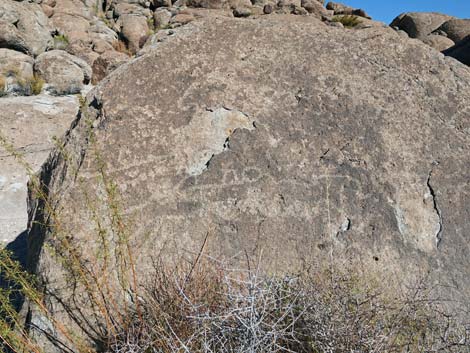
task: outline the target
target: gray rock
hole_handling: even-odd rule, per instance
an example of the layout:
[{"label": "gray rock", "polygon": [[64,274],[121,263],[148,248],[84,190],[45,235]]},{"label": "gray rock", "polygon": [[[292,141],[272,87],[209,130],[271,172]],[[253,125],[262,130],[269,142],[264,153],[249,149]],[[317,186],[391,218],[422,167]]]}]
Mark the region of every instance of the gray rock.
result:
[{"label": "gray rock", "polygon": [[[76,116],[78,109],[78,100],[74,97],[63,97],[36,96],[32,97],[10,97],[0,99],[0,134],[12,145],[14,149],[22,155],[34,172],[38,171],[54,146],[52,136],[61,137],[69,127],[71,122]],[[0,149],[0,242],[10,242],[27,228],[27,182],[29,178],[28,171],[11,155],[11,151],[6,151],[2,145]]]},{"label": "gray rock", "polygon": [[45,80],[46,84],[45,89],[52,94],[57,95],[75,94],[80,92],[86,83],[90,82],[92,74],[92,68],[83,60],[62,50],[53,50],[42,54],[37,59],[35,65],[35,69],[41,77]]},{"label": "gray rock", "polygon": [[469,66],[470,66],[470,35],[469,35],[454,46],[444,51],[443,53],[448,56],[452,57]]},{"label": "gray rock", "polygon": [[455,45],[455,44],[452,40],[445,36],[431,34],[426,37],[422,39],[425,44],[427,44],[435,49],[439,51],[442,51],[447,49]]},{"label": "gray rock", "polygon": [[96,84],[103,79],[118,67],[123,64],[129,61],[131,59],[126,54],[112,50],[103,52],[99,57],[94,60],[92,68],[93,72],[93,78],[92,83]]},{"label": "gray rock", "polygon": [[154,13],[154,26],[157,28],[164,28],[168,25],[170,20],[172,16],[172,13],[166,9],[158,8]]},{"label": "gray rock", "polygon": [[36,56],[48,49],[53,47],[53,42],[51,34],[52,29],[48,23],[48,19],[38,4],[26,2],[19,2],[11,0],[2,0],[0,3],[0,46],[25,52]]},{"label": "gray rock", "polygon": [[135,53],[142,47],[144,43],[142,43],[143,39],[148,37],[149,33],[149,29],[146,17],[138,15],[127,14],[120,16],[119,21],[121,25],[121,30],[120,34],[125,41],[129,50],[133,53]]},{"label": "gray rock", "polygon": [[372,18],[362,9],[356,9],[352,7],[339,3],[332,2],[328,2],[326,6],[326,9],[334,12],[334,15],[353,15],[363,17],[368,19]]},{"label": "gray rock", "polygon": [[[259,260],[259,269],[285,273],[298,270],[311,261],[318,263],[353,258],[362,263],[364,270],[385,272],[404,280],[428,272],[431,279],[447,285],[446,296],[470,300],[470,235],[468,169],[470,162],[470,70],[419,42],[403,38],[387,27],[350,31],[325,26],[321,21],[298,16],[263,16],[256,21],[224,18],[201,19],[174,31],[152,51],[117,69],[89,94],[86,107],[69,134],[63,151],[57,150],[42,169],[41,177],[48,189],[51,202],[60,210],[61,232],[70,236],[75,250],[87,259],[97,252],[96,217],[90,209],[88,194],[106,230],[109,218],[105,187],[100,181],[100,169],[118,186],[121,212],[131,225],[130,242],[136,249],[134,262],[139,279],[143,280],[153,255],[161,254],[170,261],[197,255],[208,233],[205,253],[236,267],[248,258]],[[41,242],[53,243],[42,212],[31,212],[29,236],[31,247],[30,260],[49,290],[63,299],[70,310],[83,309],[90,303],[73,295],[64,284],[62,263],[51,255]],[[30,200],[30,210],[36,210],[37,200]],[[65,313],[57,303],[56,312]],[[94,139],[88,138],[91,125]]]},{"label": "gray rock", "polygon": [[306,9],[309,13],[314,15],[318,18],[322,18],[322,16],[330,16],[330,12],[326,9],[316,0],[301,0],[301,6]]},{"label": "gray rock", "polygon": [[25,54],[13,50],[0,48],[0,77],[5,83],[5,87],[1,88],[3,92],[19,95],[27,95],[31,94],[31,82],[33,78],[33,68],[34,62],[33,58]]},{"label": "gray rock", "polygon": [[238,8],[234,9],[233,14],[235,17],[249,17],[252,13],[253,12],[249,9],[251,8],[241,7],[236,7]]},{"label": "gray rock", "polygon": [[438,13],[416,12],[411,12],[407,13],[404,13],[398,16],[394,19],[390,25],[392,27],[396,27],[408,33],[411,38],[424,38],[432,32],[437,29],[445,22],[453,18],[454,17]]},{"label": "gray rock", "polygon": [[470,35],[470,19],[452,19],[447,21],[440,26],[437,30],[446,33],[447,37],[456,43],[462,40],[466,37]]},{"label": "gray rock", "polygon": [[274,9],[273,5],[268,3],[269,4],[264,5],[263,10],[264,14],[270,14],[272,13]]}]

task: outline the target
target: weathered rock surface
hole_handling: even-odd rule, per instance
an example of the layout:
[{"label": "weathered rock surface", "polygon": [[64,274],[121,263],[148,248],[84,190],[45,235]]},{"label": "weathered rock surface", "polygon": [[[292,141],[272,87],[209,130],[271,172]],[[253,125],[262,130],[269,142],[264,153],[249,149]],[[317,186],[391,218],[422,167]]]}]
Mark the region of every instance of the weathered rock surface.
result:
[{"label": "weathered rock surface", "polygon": [[131,14],[125,14],[120,17],[121,27],[121,35],[127,43],[127,46],[132,53],[136,53],[144,44],[143,39],[147,37],[149,33],[149,28],[147,22],[147,18],[143,16]]},{"label": "weathered rock surface", "polygon": [[[52,137],[61,137],[69,127],[71,122],[76,116],[78,109],[77,98],[66,97],[34,96],[36,97],[10,97],[0,99],[0,136],[6,139],[31,167],[33,172],[37,172],[45,161],[53,146]],[[27,228],[27,182],[29,178],[26,168],[13,157],[10,150],[5,150],[2,144],[0,150],[0,242],[10,242]]]},{"label": "weathered rock surface", "polygon": [[33,77],[33,66],[34,62],[33,58],[20,52],[8,49],[0,48],[0,78],[5,82],[5,87],[0,87],[0,91],[7,93],[11,93],[21,95],[30,94],[30,83]]},{"label": "weathered rock surface", "polygon": [[[2,22],[0,34],[0,46],[17,50],[22,50],[36,56],[52,46],[51,26],[49,26],[47,17],[38,4],[32,3],[26,1],[22,2],[11,0],[2,0],[0,3],[0,24]],[[8,31],[3,32],[4,28]],[[15,29],[13,31],[12,25]]]},{"label": "weathered rock surface", "polygon": [[456,43],[462,40],[466,37],[470,35],[470,19],[452,19],[447,21],[440,26],[437,30],[446,33],[447,36]]},{"label": "weathered rock surface", "polygon": [[408,33],[411,38],[418,38],[420,39],[425,37],[437,29],[445,22],[453,18],[454,17],[443,14],[431,12],[410,12],[401,14],[394,19],[390,25],[391,27],[395,27]]},{"label": "weathered rock surface", "polygon": [[78,93],[82,90],[84,85],[90,82],[92,75],[92,69],[85,61],[62,50],[54,50],[41,54],[37,59],[35,65],[35,69],[42,78],[46,81],[46,85],[45,90],[55,95],[59,95],[74,94]]},{"label": "weathered rock surface", "polygon": [[454,46],[448,49],[443,52],[444,54],[452,57],[469,66],[470,66],[470,35],[469,35],[461,41]]},{"label": "weathered rock surface", "polygon": [[432,34],[423,38],[422,41],[426,44],[430,46],[439,51],[442,51],[447,49],[455,45],[455,43],[449,38],[445,36]]},{"label": "weathered rock surface", "polygon": [[335,15],[353,15],[362,17],[370,19],[371,17],[362,9],[356,9],[352,7],[339,3],[332,2],[328,2],[325,9],[333,11]]},{"label": "weathered rock surface", "polygon": [[[470,297],[470,219],[469,215],[470,115],[470,70],[420,42],[401,37],[390,28],[374,28],[351,31],[327,26],[314,19],[296,16],[287,17],[272,15],[256,20],[214,18],[185,25],[141,57],[111,73],[88,97],[87,107],[68,136],[63,152],[57,150],[42,169],[42,180],[47,184],[50,200],[60,211],[61,229],[86,256],[93,254],[97,247],[95,210],[109,225],[105,186],[97,176],[102,172],[118,186],[123,216],[132,223],[131,243],[139,249],[134,260],[141,275],[151,256],[161,251],[174,260],[197,253],[208,234],[206,252],[217,258],[245,261],[245,256],[261,259],[260,267],[282,272],[297,269],[313,259],[357,258],[368,268],[379,269],[402,278],[429,271],[432,279],[451,284],[467,301]],[[31,264],[52,290],[73,309],[72,293],[61,286],[60,266],[43,245],[53,238],[41,225],[47,221],[38,202],[30,203],[32,227],[29,231]],[[94,137],[89,139],[90,119]],[[80,299],[74,304],[86,306]]]}]

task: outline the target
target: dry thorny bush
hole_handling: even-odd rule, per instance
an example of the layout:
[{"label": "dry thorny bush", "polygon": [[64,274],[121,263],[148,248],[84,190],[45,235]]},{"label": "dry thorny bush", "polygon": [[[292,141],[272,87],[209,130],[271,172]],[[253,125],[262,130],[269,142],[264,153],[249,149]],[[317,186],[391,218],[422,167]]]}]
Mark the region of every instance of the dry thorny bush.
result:
[{"label": "dry thorny bush", "polygon": [[456,317],[443,310],[442,301],[430,298],[430,288],[422,281],[402,294],[394,296],[382,290],[377,281],[333,268],[295,276],[273,277],[264,276],[257,270],[230,270],[214,260],[205,260],[187,269],[181,268],[170,272],[161,270],[164,266],[158,265],[150,283],[146,284],[141,301],[144,312],[143,319],[136,319],[127,329],[114,337],[108,351],[117,353],[132,352],[237,352],[332,352],[470,352],[470,326],[458,323]]}]

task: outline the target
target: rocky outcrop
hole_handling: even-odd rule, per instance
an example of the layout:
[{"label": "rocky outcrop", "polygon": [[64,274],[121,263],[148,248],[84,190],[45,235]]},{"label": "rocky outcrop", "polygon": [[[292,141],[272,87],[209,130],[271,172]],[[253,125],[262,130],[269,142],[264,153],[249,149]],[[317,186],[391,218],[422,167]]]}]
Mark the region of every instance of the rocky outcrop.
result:
[{"label": "rocky outcrop", "polygon": [[443,52],[444,54],[454,58],[467,65],[470,66],[470,35],[469,35],[454,46],[448,49]]},{"label": "rocky outcrop", "polygon": [[49,48],[51,48],[53,44],[51,33],[52,29],[49,25],[47,17],[38,4],[32,3],[26,1],[20,2],[12,0],[2,0],[0,3],[0,47],[22,51],[35,56],[40,54]]},{"label": "rocky outcrop", "polygon": [[466,37],[470,35],[470,19],[452,19],[447,21],[440,26],[436,31],[439,33],[445,33],[445,35],[456,43],[462,40]]},{"label": "rocky outcrop", "polygon": [[410,12],[401,14],[393,20],[390,26],[405,31],[412,38],[424,38],[440,27],[443,23],[453,18],[454,17],[443,14],[430,12]]},{"label": "rocky outcrop", "polygon": [[[330,261],[351,257],[361,261],[366,269],[378,270],[405,278],[427,271],[439,283],[453,283],[447,295],[470,298],[470,241],[468,169],[470,162],[470,70],[417,41],[402,37],[389,28],[378,27],[352,30],[327,26],[320,21],[299,16],[265,16],[257,20],[219,18],[193,21],[147,49],[144,54],[104,79],[87,98],[87,103],[61,149],[56,150],[43,168],[41,176],[49,196],[47,200],[60,214],[50,215],[40,199],[31,200],[30,263],[47,286],[47,290],[61,298],[62,304],[51,301],[60,320],[67,320],[62,303],[70,310],[85,309],[90,302],[65,286],[61,263],[47,250],[56,238],[44,224],[53,216],[60,220],[60,231],[86,259],[100,251],[97,223],[109,239],[106,244],[116,244],[112,215],[118,211],[131,226],[129,243],[137,249],[134,260],[139,276],[145,277],[151,257],[158,253],[175,260],[197,253],[204,242],[206,253],[234,264],[249,258],[260,259],[260,268],[281,272],[295,270],[312,261]],[[31,321],[41,324],[41,317],[31,308]],[[110,206],[109,189],[120,194]]]},{"label": "rocky outcrop", "polygon": [[326,9],[334,12],[334,15],[351,15],[363,17],[368,19],[372,19],[371,18],[363,9],[356,9],[346,5],[339,3],[332,2],[328,2],[326,6]]},{"label": "rocky outcrop", "polygon": [[30,85],[33,79],[33,66],[34,62],[33,58],[20,52],[8,49],[0,49],[0,81],[4,83],[4,87],[0,87],[0,95],[10,94],[17,95],[27,95],[31,94],[31,89]]},{"label": "rocky outcrop", "polygon": [[57,95],[63,95],[80,93],[84,86],[84,84],[88,84],[91,80],[92,70],[86,62],[61,50],[53,50],[42,54],[38,57],[35,64],[35,68],[39,75],[45,80],[46,84],[45,90],[52,94]]},{"label": "rocky outcrop", "polygon": [[[27,183],[31,173],[37,172],[45,161],[51,150],[54,146],[53,137],[61,137],[70,126],[71,121],[76,117],[78,109],[78,100],[73,97],[51,97],[43,95],[32,97],[9,97],[0,99],[0,139],[5,139],[10,146],[6,149],[2,141],[0,148],[0,246],[13,240],[27,228]],[[23,161],[27,163],[31,169],[26,169]],[[18,154],[21,159],[15,158],[14,154]]]}]

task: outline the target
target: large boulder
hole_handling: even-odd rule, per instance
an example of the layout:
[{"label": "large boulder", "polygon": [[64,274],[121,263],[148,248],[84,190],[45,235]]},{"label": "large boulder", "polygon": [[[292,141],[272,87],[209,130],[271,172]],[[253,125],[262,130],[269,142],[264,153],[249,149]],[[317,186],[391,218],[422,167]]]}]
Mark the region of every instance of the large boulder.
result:
[{"label": "large boulder", "polygon": [[85,61],[62,50],[54,50],[41,54],[37,59],[35,65],[35,69],[41,77],[45,80],[46,84],[45,90],[55,95],[59,95],[74,94],[78,93],[83,89],[84,85],[91,81],[92,73],[92,69]]},{"label": "large boulder", "polygon": [[453,18],[454,17],[443,14],[431,12],[410,12],[401,14],[394,19],[390,25],[391,27],[395,27],[408,33],[411,38],[418,38],[420,39],[425,37],[437,29],[445,22]]},{"label": "large boulder", "polygon": [[450,56],[469,66],[470,66],[470,35],[469,35],[454,46],[450,48],[449,48],[443,52],[445,55]]},{"label": "large boulder", "polygon": [[0,3],[0,47],[23,51],[35,56],[40,54],[49,48],[53,47],[53,42],[51,34],[52,28],[49,26],[48,19],[38,4],[32,3],[26,1],[22,2],[11,0],[2,0]]},{"label": "large boulder", "polygon": [[71,121],[75,118],[78,110],[78,100],[74,97],[52,97],[43,95],[31,97],[9,97],[0,99],[0,138],[4,138],[10,146],[22,157],[32,170],[28,171],[21,161],[14,157],[10,148],[5,149],[4,143],[0,144],[0,245],[11,241],[27,228],[27,183],[30,177],[29,173],[38,171],[54,146],[53,137],[61,137],[70,126]]},{"label": "large boulder", "polygon": [[[66,254],[81,254],[78,261],[95,266],[98,254],[120,252],[113,247],[125,241],[134,249],[132,257],[115,266],[136,265],[137,280],[144,280],[154,257],[160,254],[170,262],[194,257],[204,248],[204,254],[236,266],[256,258],[261,269],[284,273],[297,270],[309,263],[353,258],[363,263],[366,270],[383,272],[404,279],[428,272],[431,280],[450,285],[445,296],[470,300],[470,230],[468,168],[470,161],[470,70],[422,43],[404,38],[389,28],[371,28],[352,31],[327,26],[319,20],[298,16],[264,16],[256,21],[224,18],[200,19],[178,29],[134,61],[117,69],[92,91],[64,145],[51,156],[40,172],[47,198],[30,200],[29,261],[51,295],[49,303],[60,323],[72,320],[65,313],[74,313],[77,326],[93,333],[97,316],[86,315],[90,302],[69,280],[61,258],[50,248],[56,245]],[[49,332],[47,323],[32,305],[29,317],[34,324]],[[43,205],[53,205],[54,214]]]},{"label": "large boulder", "polygon": [[452,40],[456,43],[462,40],[466,37],[470,35],[470,19],[452,19],[447,21],[440,26],[437,30],[439,32],[443,32]]}]

